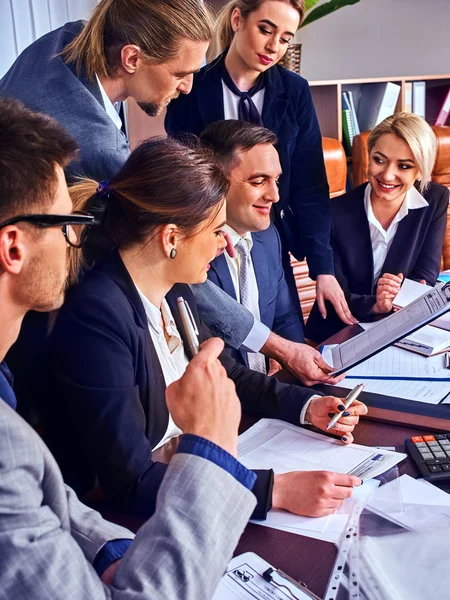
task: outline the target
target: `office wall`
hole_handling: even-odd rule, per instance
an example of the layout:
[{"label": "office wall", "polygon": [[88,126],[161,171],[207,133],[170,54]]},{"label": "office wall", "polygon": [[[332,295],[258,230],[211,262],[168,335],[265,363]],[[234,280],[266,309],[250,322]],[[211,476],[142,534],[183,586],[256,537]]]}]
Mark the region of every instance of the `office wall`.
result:
[{"label": "office wall", "polygon": [[309,80],[322,80],[384,76],[421,75],[428,74],[433,75],[450,73],[450,0],[361,0],[358,4],[346,7],[300,30],[295,38],[302,43],[302,74]]}]

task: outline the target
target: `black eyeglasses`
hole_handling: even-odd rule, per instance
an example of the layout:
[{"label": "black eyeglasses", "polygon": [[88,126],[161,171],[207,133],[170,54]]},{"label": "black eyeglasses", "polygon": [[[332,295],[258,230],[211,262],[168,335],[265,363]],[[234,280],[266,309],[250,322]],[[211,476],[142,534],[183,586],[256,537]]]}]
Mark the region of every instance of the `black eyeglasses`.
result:
[{"label": "black eyeglasses", "polygon": [[0,229],[21,222],[27,222],[37,227],[44,228],[61,226],[63,234],[68,244],[73,247],[77,248],[81,248],[86,239],[89,228],[96,223],[94,216],[83,212],[75,212],[72,214],[66,215],[44,214],[27,214],[14,217],[0,223]]}]

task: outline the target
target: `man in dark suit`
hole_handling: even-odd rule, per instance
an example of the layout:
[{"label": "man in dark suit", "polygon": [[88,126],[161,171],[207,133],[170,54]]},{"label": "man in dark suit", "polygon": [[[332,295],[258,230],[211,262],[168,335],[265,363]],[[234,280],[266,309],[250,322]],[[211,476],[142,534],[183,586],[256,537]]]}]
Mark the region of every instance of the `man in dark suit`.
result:
[{"label": "man in dark suit", "polygon": [[[277,334],[293,342],[304,342],[303,325],[298,296],[292,292],[286,281],[282,260],[281,245],[279,235],[270,218],[272,206],[279,201],[278,182],[282,170],[276,148],[277,138],[275,134],[262,126],[238,120],[222,120],[210,124],[201,134],[201,140],[215,152],[230,180],[230,189],[227,196],[227,224],[225,228],[235,248],[235,257],[231,258],[226,252],[219,256],[211,263],[208,278],[251,311],[255,317]],[[266,363],[262,354],[248,354],[242,348],[238,351],[231,349],[230,353],[241,363],[266,373]],[[305,352],[309,352],[317,365],[317,380],[323,376],[319,369],[328,369],[317,351],[305,346]]]}]

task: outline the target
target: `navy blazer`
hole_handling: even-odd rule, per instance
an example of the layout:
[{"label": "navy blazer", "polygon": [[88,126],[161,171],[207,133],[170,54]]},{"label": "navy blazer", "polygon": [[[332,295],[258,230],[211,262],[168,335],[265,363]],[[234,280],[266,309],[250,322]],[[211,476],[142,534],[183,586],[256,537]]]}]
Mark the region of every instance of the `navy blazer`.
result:
[{"label": "navy blazer", "polygon": [[[70,290],[49,338],[50,393],[48,394],[46,428],[48,442],[58,461],[68,484],[83,492],[93,487],[93,475],[97,476],[104,491],[119,507],[131,512],[149,515],[154,512],[157,492],[167,466],[152,460],[152,449],[162,438],[167,428],[169,415],[165,401],[166,386],[163,374],[148,328],[146,313],[137,291],[117,251],[113,251],[86,274],[83,282]],[[223,352],[221,361],[236,386],[243,408],[257,415],[274,417],[298,424],[302,407],[313,391],[294,385],[288,385],[244,367]],[[179,316],[176,299],[181,294],[189,303],[204,340],[210,333],[200,322],[193,296],[188,286],[178,284],[166,295],[189,357],[189,348]],[[258,517],[264,517],[270,492],[271,472],[265,471],[258,474],[255,494],[258,499]]]},{"label": "navy blazer", "polygon": [[[275,227],[272,223],[266,231],[252,233],[253,244],[251,254],[258,287],[259,299],[260,320],[270,329],[286,339],[296,342],[304,342],[303,323],[298,296],[293,294],[287,284],[283,270],[280,238]],[[223,254],[211,262],[211,268],[208,273],[208,278],[236,300],[236,294],[225,255]],[[247,352],[243,349],[237,350],[229,348],[228,352],[238,361],[248,366]]]},{"label": "navy blazer", "polygon": [[[315,278],[318,274],[333,273],[333,259],[330,244],[330,209],[329,192],[323,157],[321,133],[307,81],[291,71],[276,65],[267,70],[262,118],[264,125],[278,136],[279,142],[277,146],[283,173],[280,179],[280,202],[274,205],[275,223],[280,233],[284,249],[288,250],[299,260],[307,259],[311,277]],[[223,94],[221,78],[223,56],[204,67],[194,77],[193,89],[189,95],[181,95],[169,104],[165,124],[167,132],[172,135],[190,132],[198,135],[211,122],[224,119]]]},{"label": "navy blazer", "polygon": [[[332,200],[332,230],[331,239],[333,250],[336,276],[345,294],[353,315],[360,320],[365,321],[380,317],[369,312],[376,301],[376,287],[373,283],[374,272],[373,257],[369,225],[364,204],[365,183],[352,191]],[[428,285],[434,286],[439,275],[443,242],[447,221],[447,211],[449,200],[449,191],[447,187],[436,183],[430,183],[423,195],[430,206],[409,211],[407,216],[401,220],[381,271],[381,273],[401,273],[407,278],[419,281],[424,279]],[[319,343],[346,326],[339,318],[331,305],[327,303],[327,319],[323,321],[315,302],[306,327],[306,336]]]}]

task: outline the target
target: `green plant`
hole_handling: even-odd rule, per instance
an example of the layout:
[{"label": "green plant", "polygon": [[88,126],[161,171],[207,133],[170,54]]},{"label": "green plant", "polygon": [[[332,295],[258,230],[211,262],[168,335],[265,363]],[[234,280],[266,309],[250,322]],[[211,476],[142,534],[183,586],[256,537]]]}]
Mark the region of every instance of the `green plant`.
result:
[{"label": "green plant", "polygon": [[306,11],[310,11],[307,15],[301,26],[301,28],[311,23],[332,13],[341,8],[358,3],[361,0],[330,0],[323,4],[316,6],[321,0],[306,0],[305,5]]}]

